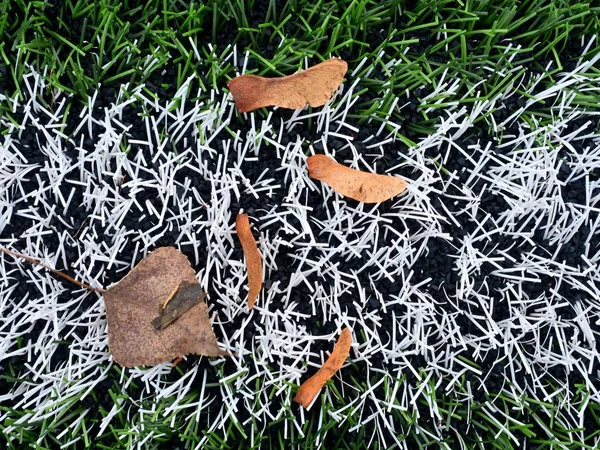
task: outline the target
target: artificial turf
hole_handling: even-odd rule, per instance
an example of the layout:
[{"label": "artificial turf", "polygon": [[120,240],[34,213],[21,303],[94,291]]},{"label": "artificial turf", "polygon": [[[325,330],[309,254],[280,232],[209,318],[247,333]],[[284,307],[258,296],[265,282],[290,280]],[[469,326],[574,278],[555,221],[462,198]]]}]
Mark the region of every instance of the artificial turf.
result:
[{"label": "artificial turf", "polygon": [[[215,360],[191,356],[174,368],[169,365],[123,370],[109,358],[103,298],[72,286],[37,268],[1,255],[0,426],[10,448],[469,448],[596,448],[600,439],[598,326],[600,322],[599,225],[599,5],[593,1],[360,1],[220,2],[76,0],[0,3],[0,243],[101,287],[116,282],[149,251],[163,245],[176,245],[189,257],[206,291],[217,337],[237,357]],[[226,82],[241,71],[270,76],[286,75],[332,56],[347,60],[350,68],[341,90],[327,107],[294,112],[268,108],[243,116],[237,113],[227,93]],[[406,195],[373,207],[345,199],[306,177],[305,155],[324,152],[358,168],[404,176],[411,184]],[[299,382],[317,370],[344,325],[352,327],[355,343],[347,364],[306,411],[290,402]],[[245,278],[242,252],[234,233],[233,219],[240,209],[250,214],[265,262],[265,288],[254,312],[244,310]]]}]

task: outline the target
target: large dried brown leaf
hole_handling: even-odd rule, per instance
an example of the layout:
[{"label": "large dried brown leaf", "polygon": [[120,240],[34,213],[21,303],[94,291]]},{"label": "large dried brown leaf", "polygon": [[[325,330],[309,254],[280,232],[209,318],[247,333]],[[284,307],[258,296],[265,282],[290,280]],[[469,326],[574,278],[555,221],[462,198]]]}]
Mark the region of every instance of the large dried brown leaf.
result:
[{"label": "large dried brown leaf", "polygon": [[231,80],[228,85],[237,107],[240,112],[248,112],[261,107],[272,106],[294,109],[303,108],[307,103],[313,107],[318,107],[327,103],[333,93],[340,85],[347,70],[347,63],[340,59],[332,58],[301,72],[288,76],[277,78],[267,78],[254,75],[242,75]]},{"label": "large dried brown leaf", "polygon": [[377,203],[385,201],[399,194],[405,190],[407,185],[406,181],[400,178],[392,176],[375,174],[350,168],[338,163],[332,158],[325,155],[314,155],[307,158],[309,177],[325,182],[337,192],[343,195],[364,203]]},{"label": "large dried brown leaf", "polygon": [[219,348],[215,335],[212,329],[207,307],[203,300],[191,308],[162,330],[155,329],[152,321],[163,313],[163,307],[168,300],[173,301],[176,290],[183,282],[198,284],[194,271],[185,255],[171,247],[162,247],[153,251],[119,282],[104,293],[108,326],[109,348],[115,361],[125,367],[159,364],[187,354],[195,354],[209,356],[219,356],[228,354]]},{"label": "large dried brown leaf", "polygon": [[262,260],[255,240],[250,228],[249,220],[247,214],[238,214],[236,221],[236,232],[241,243],[246,260],[248,275],[249,288],[248,301],[248,305],[250,309],[253,307],[262,287],[262,280],[263,276],[262,267]]},{"label": "large dried brown leaf", "polygon": [[328,359],[318,371],[301,385],[293,399],[295,402],[299,403],[305,408],[307,408],[324,385],[343,365],[350,352],[352,341],[352,337],[350,329],[344,328],[341,333],[335,346]]}]

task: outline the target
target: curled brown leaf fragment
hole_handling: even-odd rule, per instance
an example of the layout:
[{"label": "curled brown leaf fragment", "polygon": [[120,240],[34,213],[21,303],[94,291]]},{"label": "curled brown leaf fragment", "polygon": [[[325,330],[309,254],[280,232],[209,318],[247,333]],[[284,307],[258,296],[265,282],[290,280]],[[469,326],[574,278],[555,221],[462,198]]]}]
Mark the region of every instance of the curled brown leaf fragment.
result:
[{"label": "curled brown leaf fragment", "polygon": [[262,286],[262,280],[263,276],[262,269],[262,260],[255,240],[250,228],[249,218],[247,214],[238,214],[236,221],[236,230],[245,256],[248,273],[249,292],[248,297],[248,307],[252,309],[259,294]]},{"label": "curled brown leaf fragment", "polygon": [[228,85],[238,110],[243,113],[251,111],[261,107],[272,106],[293,109],[303,108],[307,104],[313,107],[317,107],[325,105],[335,91],[340,85],[347,70],[347,62],[337,58],[332,58],[301,72],[291,75],[278,78],[269,78],[253,75],[242,75],[231,80]]},{"label": "curled brown leaf fragment", "polygon": [[309,175],[311,178],[322,181],[331,186],[333,190],[343,195],[364,203],[377,203],[385,201],[401,193],[406,189],[407,185],[406,181],[400,178],[393,176],[374,174],[353,169],[338,163],[331,157],[324,155],[314,155],[307,158]]},{"label": "curled brown leaf fragment", "polygon": [[153,325],[155,329],[160,330],[164,329],[196,305],[205,300],[206,294],[197,282],[182,281],[173,293],[167,300],[161,309],[159,316],[153,320]]},{"label": "curled brown leaf fragment", "polygon": [[219,348],[216,337],[212,329],[207,306],[187,257],[173,247],[163,247],[155,250],[142,260],[121,281],[104,292],[108,329],[109,348],[115,361],[123,367],[160,364],[188,354],[197,354],[207,356],[220,356],[228,354]]},{"label": "curled brown leaf fragment", "polygon": [[301,385],[293,399],[296,402],[307,408],[327,381],[332,378],[335,373],[341,368],[349,354],[352,342],[352,336],[349,328],[344,328],[341,333],[335,346],[328,359],[318,371]]}]

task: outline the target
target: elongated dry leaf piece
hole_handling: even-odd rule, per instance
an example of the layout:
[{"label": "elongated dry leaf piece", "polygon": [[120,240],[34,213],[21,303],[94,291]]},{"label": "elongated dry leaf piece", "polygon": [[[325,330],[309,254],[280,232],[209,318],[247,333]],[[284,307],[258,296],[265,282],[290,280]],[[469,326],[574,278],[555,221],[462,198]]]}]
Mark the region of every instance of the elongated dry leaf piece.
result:
[{"label": "elongated dry leaf piece", "polygon": [[314,108],[325,105],[335,91],[340,85],[347,70],[347,62],[337,58],[332,58],[301,72],[291,75],[278,78],[269,78],[253,75],[242,75],[231,80],[228,85],[238,110],[243,113],[262,107],[271,106],[293,109],[303,108],[307,103]]},{"label": "elongated dry leaf piece", "polygon": [[236,231],[242,246],[246,261],[248,273],[249,292],[248,297],[248,307],[252,309],[259,294],[262,286],[262,280],[263,276],[261,255],[260,254],[255,240],[250,228],[249,218],[247,214],[238,214],[236,221]]},{"label": "elongated dry leaf piece", "polygon": [[164,329],[196,305],[203,301],[206,297],[206,293],[197,282],[182,281],[177,288],[172,296],[169,297],[167,303],[161,309],[159,316],[153,320],[153,325],[155,329],[160,330]]},{"label": "elongated dry leaf piece", "polygon": [[318,371],[301,385],[293,399],[296,402],[301,404],[304,408],[308,407],[314,398],[328,380],[332,378],[335,373],[341,368],[349,354],[352,342],[352,336],[349,328],[344,328],[341,333],[335,346],[328,359]]},{"label": "elongated dry leaf piece", "polygon": [[403,192],[406,188],[407,184],[405,180],[394,176],[375,174],[350,168],[338,163],[331,157],[324,155],[314,155],[307,158],[308,169],[310,177],[324,182],[330,186],[337,192],[343,195],[364,203],[377,203],[385,201]]},{"label": "elongated dry leaf piece", "polygon": [[[174,306],[181,307],[181,301],[177,299],[176,289],[183,283],[198,284],[187,257],[173,247],[161,247],[152,252],[135,266],[121,281],[104,292],[108,329],[109,348],[115,361],[123,367],[160,364],[188,354],[196,354],[208,356],[219,356],[228,354],[219,348],[216,337],[212,329],[207,306],[203,299],[196,304],[189,307],[185,313],[176,313],[176,319],[162,329],[156,329],[152,321],[157,317],[172,318],[168,304],[174,301]],[[193,291],[190,296],[196,296]]]}]

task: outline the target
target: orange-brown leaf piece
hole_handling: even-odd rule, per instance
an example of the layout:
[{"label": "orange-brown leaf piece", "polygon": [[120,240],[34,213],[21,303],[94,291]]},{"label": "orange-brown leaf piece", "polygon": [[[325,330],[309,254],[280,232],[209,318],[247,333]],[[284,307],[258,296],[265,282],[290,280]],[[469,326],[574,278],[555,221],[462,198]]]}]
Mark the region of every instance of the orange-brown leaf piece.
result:
[{"label": "orange-brown leaf piece", "polygon": [[335,346],[328,359],[318,371],[301,385],[293,399],[296,402],[301,404],[304,408],[308,407],[314,398],[327,381],[341,368],[349,354],[352,342],[352,337],[350,329],[344,328],[341,333]]},{"label": "orange-brown leaf piece", "polygon": [[252,309],[259,294],[262,286],[262,280],[263,276],[262,267],[262,261],[255,239],[251,232],[248,214],[238,214],[236,221],[236,229],[246,260],[248,275],[249,290],[248,299],[248,307]]},{"label": "orange-brown leaf piece", "polygon": [[115,361],[123,367],[160,364],[188,354],[195,354],[207,356],[220,356],[228,354],[219,348],[210,320],[206,303],[202,300],[190,308],[162,330],[156,329],[153,324],[153,319],[162,314],[165,303],[173,301],[174,293],[183,282],[199,284],[186,256],[173,247],[162,247],[153,251],[119,282],[104,293],[108,326],[109,348]]},{"label": "orange-brown leaf piece", "polygon": [[407,185],[406,181],[400,178],[393,176],[374,174],[353,169],[338,163],[331,157],[324,155],[314,155],[307,158],[308,169],[310,177],[324,182],[330,186],[337,192],[343,195],[364,203],[377,203],[385,201],[399,194],[405,190]]},{"label": "orange-brown leaf piece", "polygon": [[306,70],[292,75],[276,78],[269,78],[253,75],[242,75],[231,80],[228,85],[238,110],[243,113],[251,111],[261,107],[272,106],[293,109],[303,108],[307,103],[314,108],[325,105],[335,91],[340,85],[347,70],[347,62],[337,58],[333,58],[316,65]]}]

